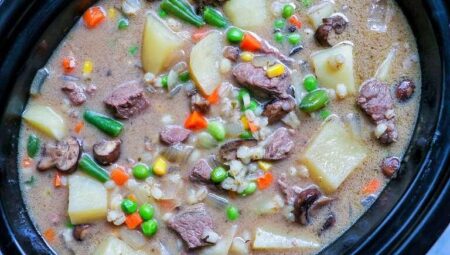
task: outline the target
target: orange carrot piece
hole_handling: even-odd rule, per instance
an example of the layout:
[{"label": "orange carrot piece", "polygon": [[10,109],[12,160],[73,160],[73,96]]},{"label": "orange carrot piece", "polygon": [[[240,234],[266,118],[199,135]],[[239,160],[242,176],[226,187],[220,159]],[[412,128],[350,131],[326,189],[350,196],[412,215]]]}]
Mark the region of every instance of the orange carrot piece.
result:
[{"label": "orange carrot piece", "polygon": [[211,104],[217,104],[219,102],[220,98],[219,94],[220,86],[218,86],[213,92],[212,94],[208,96],[207,101]]},{"label": "orange carrot piece", "polygon": [[293,25],[299,29],[302,27],[302,23],[296,15],[293,15],[288,19],[289,23]]},{"label": "orange carrot piece", "polygon": [[67,74],[73,72],[76,66],[76,63],[75,58],[71,57],[64,57],[62,60],[61,64],[64,72],[65,73]]},{"label": "orange carrot piece", "polygon": [[23,160],[22,158],[22,167],[24,168],[28,168],[32,166],[32,159],[27,156],[24,156]]},{"label": "orange carrot piece", "polygon": [[240,46],[242,50],[247,51],[255,52],[260,50],[262,46],[260,41],[257,37],[252,34],[247,32],[247,33],[244,34],[244,37],[242,41]]},{"label": "orange carrot piece", "polygon": [[83,18],[84,22],[87,28],[91,29],[96,27],[105,20],[105,12],[102,7],[98,6],[95,6],[90,8],[84,13]]},{"label": "orange carrot piece", "polygon": [[381,184],[379,180],[377,179],[372,179],[363,187],[362,192],[365,195],[369,195],[375,193],[380,188]]},{"label": "orange carrot piece", "polygon": [[61,176],[60,176],[59,172],[56,172],[56,173],[54,177],[53,183],[55,187],[59,187],[62,186],[61,180]]},{"label": "orange carrot piece", "polygon": [[134,229],[140,225],[143,221],[138,212],[136,212],[134,213],[126,216],[126,218],[125,223],[129,229]]},{"label": "orange carrot piece", "polygon": [[252,132],[257,132],[259,130],[259,126],[258,126],[252,122],[250,121],[248,121],[248,126],[251,132],[254,133]]},{"label": "orange carrot piece", "polygon": [[273,181],[273,177],[272,173],[268,172],[265,173],[265,174],[257,179],[257,185],[260,190],[266,189],[270,186]]},{"label": "orange carrot piece", "polygon": [[50,242],[54,241],[56,236],[55,230],[53,228],[49,228],[43,232],[43,235],[46,240]]},{"label": "orange carrot piece", "polygon": [[126,197],[129,199],[135,202],[137,202],[137,199],[135,195],[134,194],[130,194]]},{"label": "orange carrot piece", "polygon": [[157,201],[160,208],[166,211],[172,211],[176,206],[174,200],[170,199],[166,199],[164,200],[159,200]]},{"label": "orange carrot piece", "polygon": [[211,31],[208,27],[203,27],[194,31],[194,33],[192,35],[192,41],[194,42],[198,42],[208,35]]},{"label": "orange carrot piece", "polygon": [[74,128],[75,133],[79,134],[84,127],[84,123],[85,122],[81,121],[77,123]]},{"label": "orange carrot piece", "polygon": [[193,130],[199,130],[203,129],[207,127],[207,121],[204,117],[203,115],[196,111],[193,111],[188,117],[185,121],[184,125],[185,127],[185,128]]},{"label": "orange carrot piece", "polygon": [[119,168],[114,168],[111,172],[110,176],[113,181],[119,186],[121,186],[127,182],[129,178],[129,176],[122,168],[118,167]]}]

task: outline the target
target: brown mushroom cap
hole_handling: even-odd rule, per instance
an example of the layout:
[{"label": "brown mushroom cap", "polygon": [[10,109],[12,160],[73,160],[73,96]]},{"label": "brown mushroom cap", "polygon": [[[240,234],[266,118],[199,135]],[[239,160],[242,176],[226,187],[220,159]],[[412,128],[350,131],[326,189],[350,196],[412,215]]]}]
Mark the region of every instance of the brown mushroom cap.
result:
[{"label": "brown mushroom cap", "polygon": [[95,144],[94,144],[93,148],[93,152],[94,158],[99,164],[105,165],[109,165],[117,161],[120,155],[121,151],[121,141],[120,139],[117,139],[113,140],[102,140],[102,141]]},{"label": "brown mushroom cap", "polygon": [[69,137],[65,139],[56,143],[57,144],[47,143],[44,147],[42,157],[37,166],[37,169],[41,171],[47,170],[56,167],[60,171],[67,173],[70,173],[76,170],[78,165],[78,161],[81,155],[82,149],[81,142],[77,138],[73,137]]},{"label": "brown mushroom cap", "polygon": [[294,204],[294,210],[293,212],[295,217],[295,221],[303,225],[307,225],[309,222],[309,211],[311,207],[319,198],[322,194],[317,188],[313,187],[304,190],[299,194]]},{"label": "brown mushroom cap", "polygon": [[322,46],[327,47],[331,46],[331,45],[328,40],[329,36],[329,33],[333,31],[337,34],[340,34],[344,32],[347,26],[348,22],[348,20],[343,15],[335,14],[328,18],[324,18],[323,20],[323,24],[318,27],[314,35],[318,43]]},{"label": "brown mushroom cap", "polygon": [[75,239],[79,241],[83,241],[87,235],[91,226],[92,225],[86,224],[82,224],[80,225],[75,225],[73,229],[72,234]]}]

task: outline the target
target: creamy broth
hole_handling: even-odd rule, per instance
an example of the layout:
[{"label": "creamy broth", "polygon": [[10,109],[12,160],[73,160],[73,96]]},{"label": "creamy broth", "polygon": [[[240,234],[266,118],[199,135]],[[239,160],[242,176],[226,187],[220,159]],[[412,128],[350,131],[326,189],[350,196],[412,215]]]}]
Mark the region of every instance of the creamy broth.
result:
[{"label": "creamy broth", "polygon": [[[83,152],[92,155],[92,146],[103,139],[112,139],[83,120],[83,112],[88,109],[113,117],[112,112],[106,108],[103,101],[118,85],[136,80],[150,102],[150,106],[126,120],[120,120],[124,125],[120,138],[122,142],[120,158],[113,164],[104,167],[109,173],[120,165],[129,175],[128,183],[120,187],[112,181],[105,182],[109,212],[112,198],[120,195],[124,199],[131,193],[132,185],[158,185],[164,194],[171,197],[177,208],[170,208],[153,196],[146,201],[154,206],[159,229],[153,237],[144,237],[139,227],[130,231],[125,224],[116,225],[107,221],[107,217],[92,222],[83,241],[74,240],[68,212],[68,181],[71,175],[82,175],[79,169],[73,174],[60,174],[61,186],[55,187],[56,170],[36,171],[43,150],[33,159],[27,156],[27,138],[33,133],[39,137],[42,145],[56,141],[24,122],[21,131],[18,157],[22,194],[31,217],[37,228],[57,254],[93,254],[108,236],[113,235],[131,245],[125,236],[132,232],[146,242],[133,248],[145,254],[163,254],[161,244],[172,254],[197,254],[206,248],[189,250],[180,235],[168,227],[167,220],[182,209],[190,206],[194,191],[206,191],[224,197],[241,212],[239,218],[234,221],[227,218],[226,207],[216,206],[207,198],[197,198],[198,202],[203,202],[213,221],[214,231],[223,239],[233,226],[237,228],[234,239],[242,238],[250,254],[315,254],[335,240],[364,213],[389,181],[380,168],[381,161],[388,156],[402,158],[414,128],[420,101],[421,80],[416,43],[409,25],[396,3],[388,1],[391,17],[386,33],[369,30],[367,24],[370,1],[336,0],[333,13],[340,12],[348,18],[348,25],[344,32],[329,41],[349,41],[353,43],[354,78],[357,88],[372,76],[394,46],[397,50],[386,81],[393,96],[398,140],[388,145],[381,144],[374,135],[375,125],[355,102],[359,92],[340,99],[331,91],[330,102],[326,108],[349,128],[356,124],[358,137],[368,152],[363,162],[356,167],[335,192],[325,192],[321,186],[312,180],[301,158],[307,147],[320,131],[323,124],[323,110],[308,114],[299,110],[297,102],[294,111],[301,124],[293,129],[292,139],[294,146],[287,158],[271,162],[272,183],[266,188],[244,197],[209,183],[193,182],[189,179],[190,171],[197,161],[217,154],[220,146],[232,139],[228,138],[212,149],[197,148],[198,131],[193,132],[184,144],[194,147],[194,151],[184,163],[169,163],[168,173],[160,177],[153,175],[148,181],[136,181],[131,170],[139,161],[150,166],[166,147],[159,142],[160,131],[169,125],[183,125],[191,110],[190,100],[184,89],[172,97],[168,91],[145,81],[141,58],[143,31],[148,11],[158,13],[160,1],[150,2],[142,1],[142,8],[128,18],[129,24],[126,29],[118,30],[121,0],[103,0],[96,4],[104,9],[106,16],[104,22],[92,29],[88,29],[82,19],[76,24],[45,66],[50,71],[38,95],[30,98],[27,108],[37,105],[49,106],[63,119],[68,129],[67,136],[74,136],[83,141]],[[310,215],[309,224],[303,225],[292,221],[291,210],[278,183],[282,175],[287,177],[287,185],[305,188],[315,185],[327,197],[336,199]],[[287,249],[252,249],[257,227],[284,236],[290,236],[314,243],[315,247]],[[296,13],[303,25],[297,31],[302,37],[303,50],[292,56],[296,63],[307,60],[311,66],[310,54],[328,48],[319,46],[314,39],[314,28],[307,19],[307,7],[294,0],[296,7]],[[190,53],[196,42],[192,42],[192,35],[198,29],[170,15],[162,19],[186,42],[169,66],[156,75],[157,79],[170,71],[177,62],[189,62]],[[272,9],[278,5],[292,2],[267,0],[269,23],[252,31],[287,55],[293,47],[287,43],[279,44],[273,40],[273,23],[279,16],[274,16]],[[86,94],[87,100],[80,106],[74,106],[61,88],[69,76],[75,83],[88,89],[96,86],[96,91]],[[401,102],[394,96],[397,82],[408,76],[416,85],[415,93],[407,101]],[[211,106],[210,112],[204,116],[210,121],[218,118],[232,122],[224,113],[226,97],[221,97],[220,102]],[[281,203],[277,210],[263,215],[257,210],[260,203],[271,200]],[[229,72],[222,77],[223,83],[231,84],[233,91],[228,98],[234,100],[240,85]],[[76,60],[76,66],[72,72],[66,74],[61,66],[61,58],[70,56]],[[84,61],[92,61],[94,66],[88,80],[83,73]],[[331,228],[321,231],[326,220],[332,213],[336,222]],[[280,121],[268,126],[269,134],[281,127],[288,127]],[[305,74],[302,65],[293,64],[289,71],[302,73],[301,80]],[[379,181],[379,187],[367,193],[367,185],[374,180]],[[221,32],[225,42],[226,30],[210,27]],[[268,99],[257,99],[262,104]]]}]

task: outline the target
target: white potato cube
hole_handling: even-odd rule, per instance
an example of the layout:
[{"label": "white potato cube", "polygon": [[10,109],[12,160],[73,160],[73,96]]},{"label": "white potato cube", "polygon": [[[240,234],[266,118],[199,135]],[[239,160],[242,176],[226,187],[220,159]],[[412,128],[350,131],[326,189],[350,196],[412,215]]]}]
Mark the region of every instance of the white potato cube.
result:
[{"label": "white potato cube", "polygon": [[41,132],[55,139],[60,140],[66,136],[67,132],[67,128],[64,119],[50,107],[41,105],[30,105],[25,111],[22,116],[25,121],[31,126]]},{"label": "white potato cube", "polygon": [[100,243],[100,244],[95,251],[93,255],[142,255],[146,254],[145,252],[141,251],[136,251],[123,241],[111,235],[110,235]]},{"label": "white potato cube", "polygon": [[350,174],[352,171],[362,163],[368,154],[368,150],[361,140],[352,134],[337,117],[330,117],[322,127],[320,131],[309,143],[301,158],[302,163],[309,169],[311,178],[326,192],[330,193],[335,191]]},{"label": "white potato cube", "polygon": [[103,184],[91,178],[84,175],[77,175],[79,174],[70,176],[68,180],[69,188],[69,198],[68,213],[72,224],[80,224],[89,223],[106,218],[107,208],[107,192]]},{"label": "white potato cube", "polygon": [[316,30],[323,22],[323,18],[327,18],[331,16],[333,14],[335,5],[333,1],[325,1],[313,6],[308,10],[307,15],[309,21]]},{"label": "white potato cube", "polygon": [[336,90],[338,84],[344,84],[346,87],[349,94],[354,94],[356,91],[354,76],[353,59],[353,43],[345,41],[335,45],[334,47],[316,52],[311,55],[311,61],[319,83],[322,86]]},{"label": "white potato cube", "polygon": [[259,228],[256,229],[255,238],[253,244],[253,249],[256,250],[286,249],[290,250],[310,248],[319,248],[319,243],[313,240],[308,240],[305,238],[301,238],[296,235],[289,236],[285,236],[279,235]]},{"label": "white potato cube", "polygon": [[230,20],[232,24],[243,29],[250,30],[258,30],[259,28],[266,27],[269,21],[269,17],[268,6],[267,0],[229,0],[224,6],[224,11],[226,15]]}]

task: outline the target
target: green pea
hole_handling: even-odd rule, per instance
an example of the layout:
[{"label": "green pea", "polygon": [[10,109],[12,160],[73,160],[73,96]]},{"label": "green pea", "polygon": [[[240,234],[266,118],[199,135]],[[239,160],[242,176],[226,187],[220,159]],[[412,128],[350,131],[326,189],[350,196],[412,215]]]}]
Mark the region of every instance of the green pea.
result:
[{"label": "green pea", "polygon": [[239,218],[240,214],[238,208],[234,207],[236,206],[229,205],[231,206],[228,206],[226,210],[227,218],[231,221],[237,220]]},{"label": "green pea", "polygon": [[281,19],[278,19],[274,21],[274,27],[278,29],[283,29],[285,26],[285,20]]},{"label": "green pea", "polygon": [[297,33],[292,33],[287,36],[288,40],[291,45],[298,45],[301,41],[301,35]]},{"label": "green pea", "polygon": [[120,30],[124,30],[128,28],[129,24],[129,23],[128,19],[124,18],[120,18],[122,19],[119,19],[118,24],[118,29]]},{"label": "green pea", "polygon": [[256,191],[257,187],[256,183],[254,182],[250,182],[246,188],[242,193],[239,193],[243,196],[247,196],[252,194]]},{"label": "green pea", "polygon": [[207,131],[218,141],[222,141],[224,140],[226,135],[226,131],[224,126],[223,123],[222,123],[218,121],[212,121],[208,124]]},{"label": "green pea", "polygon": [[326,106],[329,102],[329,99],[327,91],[322,89],[318,89],[316,90],[311,92],[306,95],[302,100],[299,107],[302,111],[310,113],[321,109]]},{"label": "green pea", "polygon": [[274,40],[279,43],[282,43],[283,42],[285,37],[284,37],[283,33],[279,32],[276,32],[274,35]]},{"label": "green pea", "polygon": [[147,237],[151,237],[157,233],[158,229],[158,222],[154,219],[150,220],[149,220],[142,223],[141,226],[142,233]]},{"label": "green pea", "polygon": [[318,83],[316,77],[313,75],[309,75],[304,79],[303,83],[304,87],[307,92],[310,92],[316,90],[318,87]]},{"label": "green pea", "polygon": [[228,173],[227,172],[224,168],[219,166],[219,167],[214,168],[210,175],[210,177],[211,181],[217,184],[222,182],[228,177]]},{"label": "green pea", "polygon": [[284,6],[282,10],[282,17],[286,19],[290,17],[294,14],[295,9],[293,5],[289,4],[288,4],[284,5]]},{"label": "green pea", "polygon": [[242,104],[243,102],[244,97],[248,96],[246,95],[250,96],[250,92],[246,89],[245,88],[241,88],[239,91],[238,95],[238,99]]},{"label": "green pea", "polygon": [[245,110],[249,110],[254,111],[258,108],[259,104],[258,102],[252,99],[250,102],[250,103],[245,109]]},{"label": "green pea", "polygon": [[140,164],[136,164],[132,169],[132,173],[135,178],[139,180],[141,180],[145,179],[151,175],[151,171],[149,167],[146,165],[142,163],[138,163]]},{"label": "green pea", "polygon": [[162,9],[159,9],[158,14],[161,18],[166,18],[168,15],[168,13]]},{"label": "green pea", "polygon": [[161,78],[161,84],[163,88],[167,89],[168,87],[168,75],[166,74],[167,75],[163,75]]},{"label": "green pea", "polygon": [[240,43],[243,39],[244,35],[243,31],[238,28],[234,27],[233,27],[229,29],[228,28],[227,34],[227,38],[230,43]]},{"label": "green pea", "polygon": [[40,139],[34,134],[30,134],[27,141],[27,153],[29,157],[34,158],[37,154],[39,150],[40,146]]},{"label": "green pea", "polygon": [[139,214],[143,220],[147,221],[152,219],[154,215],[154,207],[150,204],[143,204],[139,209]]},{"label": "green pea", "polygon": [[182,72],[180,75],[179,73],[179,77],[178,77],[181,82],[186,82],[190,80],[190,75],[189,71],[184,71],[186,72]]},{"label": "green pea", "polygon": [[243,139],[252,139],[253,137],[252,133],[249,131],[244,131],[244,132],[240,134],[240,138]]},{"label": "green pea", "polygon": [[137,203],[129,199],[124,199],[121,204],[121,207],[124,213],[129,214],[131,214],[137,211]]}]

